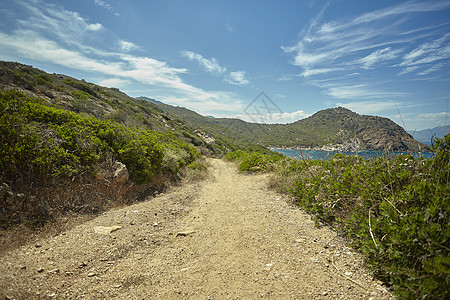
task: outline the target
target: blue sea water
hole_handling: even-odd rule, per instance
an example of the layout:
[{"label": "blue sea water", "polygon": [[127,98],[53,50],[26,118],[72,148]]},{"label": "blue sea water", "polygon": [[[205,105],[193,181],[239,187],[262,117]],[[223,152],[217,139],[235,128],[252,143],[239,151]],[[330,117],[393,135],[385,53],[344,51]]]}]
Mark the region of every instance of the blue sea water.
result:
[{"label": "blue sea water", "polygon": [[[369,151],[367,150],[355,152],[343,152],[335,151],[313,150],[300,150],[278,149],[273,149],[273,151],[281,153],[287,156],[292,158],[299,159],[320,160],[329,159],[334,155],[338,153],[349,155],[357,155],[366,159],[376,158],[380,156],[384,156],[387,154],[382,151]],[[422,153],[414,152],[413,154],[416,158],[421,156],[421,155],[425,158],[429,158],[433,157],[433,153]],[[389,152],[387,155],[391,156],[394,155],[405,154],[409,154],[406,152]]]}]

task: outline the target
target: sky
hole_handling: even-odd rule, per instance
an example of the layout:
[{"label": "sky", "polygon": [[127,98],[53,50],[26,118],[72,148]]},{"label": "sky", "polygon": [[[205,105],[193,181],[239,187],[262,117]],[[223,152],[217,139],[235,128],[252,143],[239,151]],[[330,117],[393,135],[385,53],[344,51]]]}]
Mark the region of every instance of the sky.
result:
[{"label": "sky", "polygon": [[116,87],[133,97],[145,96],[170,104],[186,107],[208,116],[241,118],[248,121],[268,123],[289,123],[308,117],[320,110],[341,106],[361,114],[388,117],[409,131],[421,130],[449,124],[450,76],[450,0],[409,1],[319,0],[237,1],[163,0],[0,0],[0,60],[15,61],[36,67],[50,73],[64,74],[108,87]]}]

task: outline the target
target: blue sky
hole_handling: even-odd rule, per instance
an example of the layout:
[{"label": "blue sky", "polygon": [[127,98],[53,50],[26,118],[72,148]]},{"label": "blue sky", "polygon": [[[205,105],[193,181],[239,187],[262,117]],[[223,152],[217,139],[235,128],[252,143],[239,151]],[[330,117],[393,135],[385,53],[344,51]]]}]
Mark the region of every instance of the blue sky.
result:
[{"label": "blue sky", "polygon": [[[205,115],[236,117],[251,120],[258,114],[256,119],[266,122],[293,122],[326,108],[344,106],[358,113],[385,116],[412,131],[448,124],[450,90],[450,1],[361,1],[332,0],[278,1],[221,1],[79,0],[7,0],[0,7],[0,59],[29,64],[51,73],[61,73],[110,87],[117,87],[133,97],[146,96],[171,104],[184,106]],[[262,91],[270,98],[269,105],[278,109],[265,110],[264,105],[254,100]]]}]

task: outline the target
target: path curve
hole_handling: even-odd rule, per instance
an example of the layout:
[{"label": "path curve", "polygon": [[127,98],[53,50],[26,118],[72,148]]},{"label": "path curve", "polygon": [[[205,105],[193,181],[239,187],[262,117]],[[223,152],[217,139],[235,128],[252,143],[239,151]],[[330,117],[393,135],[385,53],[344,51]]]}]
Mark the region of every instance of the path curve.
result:
[{"label": "path curve", "polygon": [[346,245],[328,228],[317,229],[309,216],[290,204],[286,197],[267,189],[268,175],[245,175],[237,173],[235,165],[216,159],[209,159],[211,178],[205,181],[176,188],[171,192],[138,204],[107,212],[100,216],[63,233],[5,253],[0,259],[0,296],[19,299],[24,298],[69,298],[170,299],[389,299],[393,298],[381,284],[373,279],[364,268],[361,256]]}]

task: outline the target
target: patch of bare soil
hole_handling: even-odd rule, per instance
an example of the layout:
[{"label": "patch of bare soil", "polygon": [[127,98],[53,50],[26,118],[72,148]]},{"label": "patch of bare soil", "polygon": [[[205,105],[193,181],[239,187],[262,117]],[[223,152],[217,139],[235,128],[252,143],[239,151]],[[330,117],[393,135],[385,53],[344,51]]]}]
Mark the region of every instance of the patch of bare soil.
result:
[{"label": "patch of bare soil", "polygon": [[169,193],[132,206],[109,211],[98,217],[52,237],[43,238],[32,244],[3,253],[0,259],[0,296],[12,299],[49,298],[53,299],[72,298],[100,299],[104,298],[135,299],[337,299],[389,299],[393,298],[385,288],[372,278],[364,268],[361,256],[348,247],[328,228],[316,229],[309,215],[290,205],[285,197],[267,189],[268,175],[244,175],[237,173],[235,165],[216,159],[210,160],[212,177],[205,181],[176,188]]}]

